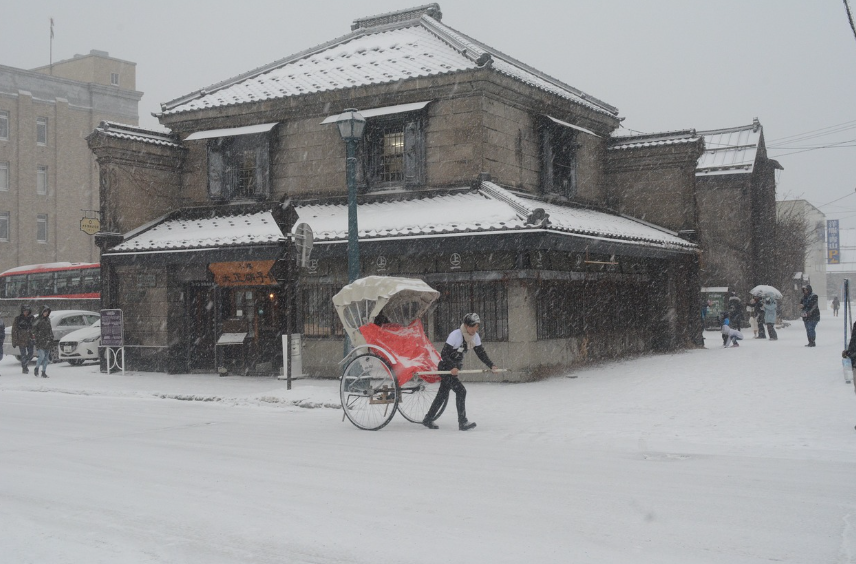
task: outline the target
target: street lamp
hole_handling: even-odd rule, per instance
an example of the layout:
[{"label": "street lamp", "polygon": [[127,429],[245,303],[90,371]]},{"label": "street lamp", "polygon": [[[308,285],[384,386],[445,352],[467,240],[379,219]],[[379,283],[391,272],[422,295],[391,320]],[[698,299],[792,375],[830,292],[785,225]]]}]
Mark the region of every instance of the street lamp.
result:
[{"label": "street lamp", "polygon": [[355,109],[346,109],[335,121],[341,136],[346,144],[346,169],[348,200],[348,272],[349,284],[358,278],[360,274],[360,262],[358,235],[356,180],[356,147],[363,135],[366,122],[365,118]]}]

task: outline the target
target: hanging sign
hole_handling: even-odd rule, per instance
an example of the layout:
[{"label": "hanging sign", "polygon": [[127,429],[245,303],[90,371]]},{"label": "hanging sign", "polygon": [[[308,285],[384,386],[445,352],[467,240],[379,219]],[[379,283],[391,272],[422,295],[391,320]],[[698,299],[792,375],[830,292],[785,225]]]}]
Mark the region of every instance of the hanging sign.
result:
[{"label": "hanging sign", "polygon": [[99,231],[100,231],[100,220],[96,218],[82,218],[80,221],[80,230],[90,235],[93,235]]},{"label": "hanging sign", "polygon": [[276,261],[271,259],[263,261],[246,261],[213,263],[209,264],[209,270],[213,273],[216,285],[223,287],[244,286],[255,286],[278,285],[277,281],[270,272]]}]

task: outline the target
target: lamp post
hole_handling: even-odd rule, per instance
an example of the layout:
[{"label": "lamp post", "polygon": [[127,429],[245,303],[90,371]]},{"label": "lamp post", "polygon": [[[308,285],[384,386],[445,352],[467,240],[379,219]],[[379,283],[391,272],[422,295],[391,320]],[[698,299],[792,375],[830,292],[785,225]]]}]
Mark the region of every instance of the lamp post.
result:
[{"label": "lamp post", "polygon": [[358,231],[356,182],[356,147],[363,135],[365,129],[366,119],[355,109],[346,109],[335,121],[341,136],[346,145],[346,169],[348,200],[348,278],[350,283],[360,277],[360,263]]}]

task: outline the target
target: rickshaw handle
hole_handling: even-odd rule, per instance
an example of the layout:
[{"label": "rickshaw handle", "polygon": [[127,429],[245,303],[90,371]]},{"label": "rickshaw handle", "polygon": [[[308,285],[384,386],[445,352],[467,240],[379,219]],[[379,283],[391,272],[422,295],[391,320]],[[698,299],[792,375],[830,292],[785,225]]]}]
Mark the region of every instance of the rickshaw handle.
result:
[{"label": "rickshaw handle", "polygon": [[[459,370],[457,374],[487,373],[498,372],[507,372],[509,369],[496,369],[495,371],[491,369],[470,369],[468,370]],[[451,371],[420,371],[413,374],[417,376],[426,375],[444,375],[451,374]]]}]

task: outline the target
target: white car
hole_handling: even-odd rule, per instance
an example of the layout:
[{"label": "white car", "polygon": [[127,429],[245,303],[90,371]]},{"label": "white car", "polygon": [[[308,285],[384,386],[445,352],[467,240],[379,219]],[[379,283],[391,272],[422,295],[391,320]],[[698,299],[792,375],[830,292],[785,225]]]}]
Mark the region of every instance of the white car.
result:
[{"label": "white car", "polygon": [[[54,338],[58,340],[72,332],[90,326],[94,323],[100,321],[100,315],[96,312],[84,310],[56,310],[50,312],[50,317]],[[3,352],[4,356],[13,356],[20,361],[20,349],[12,346],[11,331],[11,325],[6,328],[3,346]],[[57,351],[55,347],[51,358],[57,358]]]},{"label": "white car", "polygon": [[67,361],[74,366],[82,365],[86,361],[99,361],[99,348],[101,341],[100,319],[92,325],[72,332],[63,337],[59,341],[59,353],[57,362]]}]

